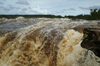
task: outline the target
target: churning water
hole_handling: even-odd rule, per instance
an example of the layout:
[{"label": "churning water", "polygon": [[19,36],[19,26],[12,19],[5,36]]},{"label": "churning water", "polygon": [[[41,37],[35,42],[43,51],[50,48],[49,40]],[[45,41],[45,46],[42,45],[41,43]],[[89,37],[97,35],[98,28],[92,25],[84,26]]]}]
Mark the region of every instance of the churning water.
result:
[{"label": "churning water", "polygon": [[[90,24],[90,22],[85,20],[74,21],[69,19],[59,19],[41,18],[28,19],[22,18],[17,18],[15,19],[1,19],[0,26],[0,33],[1,31],[0,38],[0,66],[100,66],[100,59],[93,54],[92,52],[85,49],[80,46],[80,45],[82,41],[83,34],[80,32],[73,29],[72,28],[79,25]],[[96,22],[97,21],[92,21],[91,24],[95,24]]]}]

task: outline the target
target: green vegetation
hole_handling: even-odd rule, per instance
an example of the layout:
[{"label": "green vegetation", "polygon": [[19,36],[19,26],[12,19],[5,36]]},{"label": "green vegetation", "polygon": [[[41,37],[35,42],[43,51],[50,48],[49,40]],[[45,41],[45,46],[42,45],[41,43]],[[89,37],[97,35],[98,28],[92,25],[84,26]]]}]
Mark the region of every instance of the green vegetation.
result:
[{"label": "green vegetation", "polygon": [[50,18],[62,18],[62,16],[58,15],[57,16],[53,15],[0,15],[0,18],[8,18],[8,19],[12,18],[16,18],[20,16],[27,18],[39,18],[43,17]]},{"label": "green vegetation", "polygon": [[82,15],[82,14],[75,16],[66,16],[69,18],[76,19],[80,19],[93,20],[100,20],[100,9],[90,9],[90,15]]},{"label": "green vegetation", "polygon": [[63,17],[60,15],[55,16],[57,15],[0,15],[0,18],[9,18],[7,19],[12,18],[16,18],[20,16],[27,18],[40,18],[44,17],[49,18],[67,18],[76,19],[80,19],[93,20],[100,20],[100,9],[90,9],[90,15],[82,15],[82,14],[75,16],[66,16],[66,15]]}]

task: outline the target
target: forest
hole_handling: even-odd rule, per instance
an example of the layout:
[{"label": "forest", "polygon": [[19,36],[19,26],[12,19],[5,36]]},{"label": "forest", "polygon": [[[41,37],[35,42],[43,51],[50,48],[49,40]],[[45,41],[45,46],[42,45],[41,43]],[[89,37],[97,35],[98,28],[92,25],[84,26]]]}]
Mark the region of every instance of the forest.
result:
[{"label": "forest", "polygon": [[67,15],[69,16],[64,15],[66,16],[56,15],[39,15],[41,14],[37,15],[23,15],[15,14],[17,15],[12,14],[12,15],[1,14],[0,17],[1,18],[8,18],[8,19],[12,18],[16,18],[20,16],[21,16],[25,18],[43,18],[41,17],[50,18],[65,18],[76,19],[80,19],[93,20],[100,20],[100,9],[90,9],[90,14],[89,15],[85,15],[81,14],[76,16]]},{"label": "forest", "polygon": [[64,17],[75,19],[80,19],[93,20],[100,20],[100,9],[90,9],[90,15],[85,15],[81,14],[76,16],[66,16]]},{"label": "forest", "polygon": [[11,18],[16,18],[22,16],[20,17],[29,18],[43,18],[41,17],[50,18],[62,18],[62,16],[58,15],[57,16],[53,15],[18,15],[20,14],[12,15],[6,15],[2,14],[4,15],[0,15],[0,18],[6,18],[10,19]]}]

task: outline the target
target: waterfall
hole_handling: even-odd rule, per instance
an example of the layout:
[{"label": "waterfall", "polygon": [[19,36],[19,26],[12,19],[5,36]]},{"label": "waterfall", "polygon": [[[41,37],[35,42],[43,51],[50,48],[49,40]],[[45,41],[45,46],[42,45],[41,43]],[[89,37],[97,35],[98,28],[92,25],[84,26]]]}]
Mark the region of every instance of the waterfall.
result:
[{"label": "waterfall", "polygon": [[0,37],[0,66],[100,66],[100,62],[98,57],[94,55],[94,53],[83,48],[80,45],[82,41],[83,33],[80,32],[76,30],[72,29],[74,27],[78,25],[84,24],[86,22],[69,22],[71,21],[66,22],[54,21],[56,22],[49,21],[45,21],[47,22],[37,22],[36,24],[25,27],[22,28],[15,31],[10,32],[5,34],[5,35]]}]

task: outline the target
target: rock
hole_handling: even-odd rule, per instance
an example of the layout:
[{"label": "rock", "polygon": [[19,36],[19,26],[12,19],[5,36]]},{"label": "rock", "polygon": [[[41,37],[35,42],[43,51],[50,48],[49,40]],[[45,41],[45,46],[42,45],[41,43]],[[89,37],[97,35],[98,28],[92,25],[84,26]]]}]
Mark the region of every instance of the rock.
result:
[{"label": "rock", "polygon": [[96,56],[100,57],[100,28],[85,28],[83,31],[84,34],[82,43],[81,44],[82,47],[87,49],[93,51]]}]

